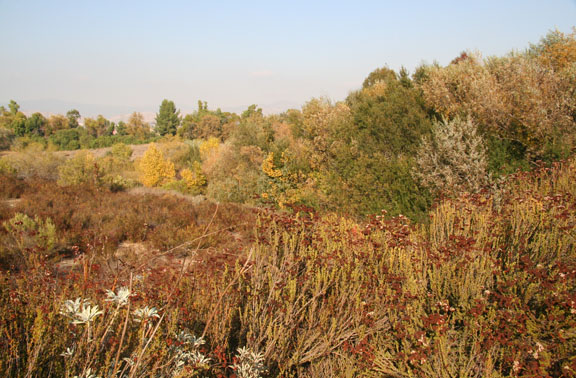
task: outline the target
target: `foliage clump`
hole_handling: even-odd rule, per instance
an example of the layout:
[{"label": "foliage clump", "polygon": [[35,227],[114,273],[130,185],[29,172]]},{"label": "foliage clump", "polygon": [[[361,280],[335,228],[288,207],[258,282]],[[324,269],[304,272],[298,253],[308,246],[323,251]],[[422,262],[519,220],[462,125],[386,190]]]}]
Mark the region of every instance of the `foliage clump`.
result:
[{"label": "foliage clump", "polygon": [[466,119],[455,118],[450,121],[437,122],[434,126],[431,138],[424,138],[418,152],[414,174],[423,186],[434,192],[438,193],[442,191],[453,195],[462,192],[476,192],[490,183],[487,161],[487,155],[484,140],[477,132],[477,128],[470,118]]},{"label": "foliage clump", "polygon": [[142,184],[148,187],[160,186],[173,180],[175,176],[175,170],[174,165],[170,160],[165,159],[161,151],[157,148],[155,144],[151,144],[138,164],[138,170],[140,174],[140,180]]},{"label": "foliage clump", "polygon": [[191,168],[187,168],[181,171],[180,174],[182,178],[186,185],[187,190],[191,192],[200,192],[201,188],[205,186],[207,182],[206,177],[202,171],[201,163],[195,161]]},{"label": "foliage clump", "polygon": [[[570,68],[574,62],[569,63],[576,55],[555,56],[550,50],[554,46],[561,45],[567,48],[574,43],[574,35],[560,37],[553,34],[539,46],[526,53],[483,59],[479,56],[472,56],[445,67],[430,67],[426,72],[426,79],[422,81],[421,88],[427,104],[435,111],[445,117],[451,118],[457,116],[472,117],[479,126],[482,132],[492,137],[518,144],[525,150],[525,158],[534,161],[540,159],[552,160],[565,157],[575,144],[574,128],[575,122],[573,115],[576,108],[576,100],[571,89],[576,81],[575,71]],[[555,59],[563,63],[552,63]]]},{"label": "foliage clump", "polygon": [[88,185],[100,185],[102,178],[102,172],[95,158],[92,154],[85,152],[81,152],[64,162],[58,169],[58,184],[62,186],[77,185],[87,184]]},{"label": "foliage clump", "polygon": [[30,268],[36,266],[54,253],[54,248],[57,242],[56,228],[50,217],[44,220],[37,216],[32,218],[22,213],[16,213],[13,217],[3,223],[4,228],[8,234],[7,245],[3,246],[4,252],[1,257],[5,260],[9,260],[16,259],[18,263]]}]

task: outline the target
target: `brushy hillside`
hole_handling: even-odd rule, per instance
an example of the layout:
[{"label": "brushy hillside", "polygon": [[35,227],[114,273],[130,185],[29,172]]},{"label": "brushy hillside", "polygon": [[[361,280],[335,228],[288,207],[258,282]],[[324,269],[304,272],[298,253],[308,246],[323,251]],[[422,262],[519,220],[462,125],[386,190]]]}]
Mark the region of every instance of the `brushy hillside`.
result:
[{"label": "brushy hillside", "polygon": [[[306,207],[292,208],[292,212],[258,211],[206,202],[192,204],[168,195],[149,197],[80,186],[61,189],[52,182],[2,177],[2,196],[21,200],[2,203],[0,325],[0,374],[12,377],[184,377],[196,376],[279,377],[568,377],[576,375],[576,163],[571,161],[510,175],[498,191],[463,195],[441,201],[429,213],[429,221],[421,224],[383,214],[362,223],[334,215],[320,215]],[[156,266],[117,252],[126,243],[140,243],[148,261],[163,255],[165,264]],[[75,253],[79,263],[64,268],[57,262]]]}]

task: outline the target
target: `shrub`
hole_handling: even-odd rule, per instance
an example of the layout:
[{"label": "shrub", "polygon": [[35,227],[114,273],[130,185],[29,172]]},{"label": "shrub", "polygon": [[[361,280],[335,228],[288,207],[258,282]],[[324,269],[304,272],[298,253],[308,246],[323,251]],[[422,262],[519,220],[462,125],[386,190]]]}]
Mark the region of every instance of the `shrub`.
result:
[{"label": "shrub", "polygon": [[3,158],[16,170],[18,177],[23,178],[38,178],[52,180],[56,180],[58,176],[58,167],[63,163],[64,159],[51,152],[45,151],[43,146],[38,144],[31,144],[23,150],[24,151],[12,153]]},{"label": "shrub", "polygon": [[253,146],[249,146],[240,147],[228,144],[222,144],[217,151],[211,154],[203,163],[202,167],[207,179],[207,186],[206,191],[208,196],[218,201],[237,202],[250,203],[254,201],[254,196],[264,191],[265,185],[261,168],[263,157],[260,148]]},{"label": "shrub", "polygon": [[436,193],[442,191],[453,194],[463,191],[476,192],[489,183],[490,178],[487,169],[487,162],[486,151],[482,137],[477,132],[477,128],[470,118],[466,120],[456,118],[450,121],[437,122],[434,127],[432,138],[424,138],[418,151],[414,173],[423,186]]},{"label": "shrub", "polygon": [[9,149],[14,138],[14,132],[10,129],[2,127],[0,127],[0,150],[7,150]]},{"label": "shrub", "polygon": [[199,147],[200,156],[202,157],[202,160],[205,160],[213,153],[218,149],[220,145],[220,140],[215,137],[211,137],[206,140],[201,142],[201,143]]},{"label": "shrub", "polygon": [[92,185],[99,185],[102,181],[102,173],[93,155],[87,152],[82,152],[69,159],[59,167],[58,174],[59,172],[58,184],[62,186],[77,185],[85,184]]},{"label": "shrub", "polygon": [[14,175],[18,172],[16,170],[9,161],[8,159],[4,158],[0,158],[0,174],[3,175],[7,175],[9,176]]},{"label": "shrub", "polygon": [[201,161],[198,145],[195,141],[182,142],[178,137],[164,137],[165,140],[157,145],[164,157],[174,163],[175,169],[178,171],[189,167],[196,161]]},{"label": "shrub", "polygon": [[192,169],[185,169],[180,172],[182,179],[186,186],[187,191],[194,194],[199,194],[205,186],[207,182],[200,163],[196,161],[192,164]]},{"label": "shrub", "polygon": [[133,151],[131,147],[123,143],[117,143],[113,145],[108,153],[111,156],[115,158],[126,161],[130,159],[133,153]]},{"label": "shrub", "polygon": [[146,186],[151,187],[163,185],[174,179],[175,175],[175,171],[174,164],[168,160],[165,159],[161,151],[157,148],[155,144],[151,144],[138,164],[138,170],[140,174],[140,181]]},{"label": "shrub", "polygon": [[21,213],[18,213],[9,220],[4,222],[3,226],[7,232],[10,238],[6,247],[5,253],[10,257],[16,256],[24,262],[25,266],[31,267],[36,266],[47,257],[52,255],[57,241],[55,225],[50,218],[43,220],[37,216],[33,218]]},{"label": "shrub", "polygon": [[576,108],[576,100],[572,92],[576,79],[575,70],[556,71],[545,66],[539,59],[528,54],[513,54],[506,57],[482,60],[478,57],[469,58],[445,67],[434,67],[427,71],[428,78],[422,81],[421,87],[428,105],[444,117],[471,116],[485,133],[500,139],[513,141],[522,145],[529,160],[560,157],[576,144],[574,112]]}]

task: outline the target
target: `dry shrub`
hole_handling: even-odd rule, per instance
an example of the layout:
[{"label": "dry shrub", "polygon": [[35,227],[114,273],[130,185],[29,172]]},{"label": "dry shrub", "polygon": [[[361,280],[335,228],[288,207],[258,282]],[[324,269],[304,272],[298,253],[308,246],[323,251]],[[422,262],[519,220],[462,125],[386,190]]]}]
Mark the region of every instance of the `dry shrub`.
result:
[{"label": "dry shrub", "polygon": [[263,157],[263,153],[259,147],[253,146],[244,146],[240,147],[227,144],[223,144],[204,161],[202,167],[206,175],[208,183],[206,190],[207,195],[212,198],[219,201],[247,203],[253,203],[255,195],[262,193],[264,188],[263,175],[260,168]]},{"label": "dry shrub", "polygon": [[572,94],[574,79],[566,76],[569,72],[556,72],[545,67],[538,60],[526,55],[512,55],[504,58],[491,58],[483,61],[478,57],[469,58],[443,68],[435,67],[428,70],[428,79],[422,83],[424,98],[431,107],[445,117],[470,116],[484,129],[502,139],[517,142],[526,147],[531,157],[537,157],[547,153],[547,149],[558,148],[558,144],[565,144],[569,148],[574,146],[574,120],[572,115],[576,107],[576,99]]},{"label": "dry shrub", "polygon": [[202,239],[200,248],[213,248],[218,245],[222,247],[235,244],[236,240],[225,237],[230,232],[249,233],[252,215],[250,211],[235,205],[216,205],[208,201],[196,202],[184,197],[179,197],[162,192],[156,194],[133,194],[125,192],[113,193],[102,188],[91,186],[59,187],[50,182],[39,182],[24,192],[19,209],[28,214],[37,214],[44,218],[49,217],[53,220],[64,244],[70,246],[81,246],[84,251],[87,244],[97,240],[101,240],[100,251],[107,255],[113,255],[119,244],[125,241],[146,242],[151,248],[163,251],[184,244],[186,245],[178,252],[185,253],[197,245],[189,242],[202,235],[207,225],[212,221],[211,230],[223,230]]},{"label": "dry shrub", "polygon": [[35,267],[42,263],[47,258],[53,255],[57,241],[56,229],[50,217],[44,220],[37,216],[33,218],[21,213],[17,213],[13,217],[2,224],[7,233],[5,241],[7,245],[3,245],[2,248],[5,252],[6,256],[0,255],[0,260],[5,260],[16,259],[14,266],[23,266],[27,268]]},{"label": "dry shrub", "polygon": [[41,145],[33,144],[20,152],[13,152],[4,157],[8,162],[17,172],[18,177],[25,178],[38,178],[52,180],[56,180],[58,177],[58,167],[64,162],[63,158],[52,152],[45,151]]},{"label": "dry shrub", "polygon": [[414,174],[421,184],[432,192],[445,192],[453,195],[463,191],[476,192],[491,182],[487,169],[487,163],[486,150],[482,137],[478,134],[476,126],[470,118],[464,120],[457,117],[451,121],[438,122],[434,125],[432,138],[424,138],[418,152]]},{"label": "dry shrub", "polygon": [[18,178],[13,174],[0,174],[0,198],[3,199],[19,198],[22,193],[23,193],[25,188],[25,184],[23,180]]}]

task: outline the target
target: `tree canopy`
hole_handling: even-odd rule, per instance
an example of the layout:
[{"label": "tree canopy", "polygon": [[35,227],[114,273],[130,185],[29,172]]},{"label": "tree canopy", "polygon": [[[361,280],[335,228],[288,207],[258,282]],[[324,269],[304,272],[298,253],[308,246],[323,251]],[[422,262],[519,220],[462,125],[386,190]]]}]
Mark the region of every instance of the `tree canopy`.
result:
[{"label": "tree canopy", "polygon": [[156,130],[158,134],[162,136],[167,135],[175,135],[180,124],[180,120],[179,115],[180,111],[176,109],[174,102],[164,99],[156,116]]}]

